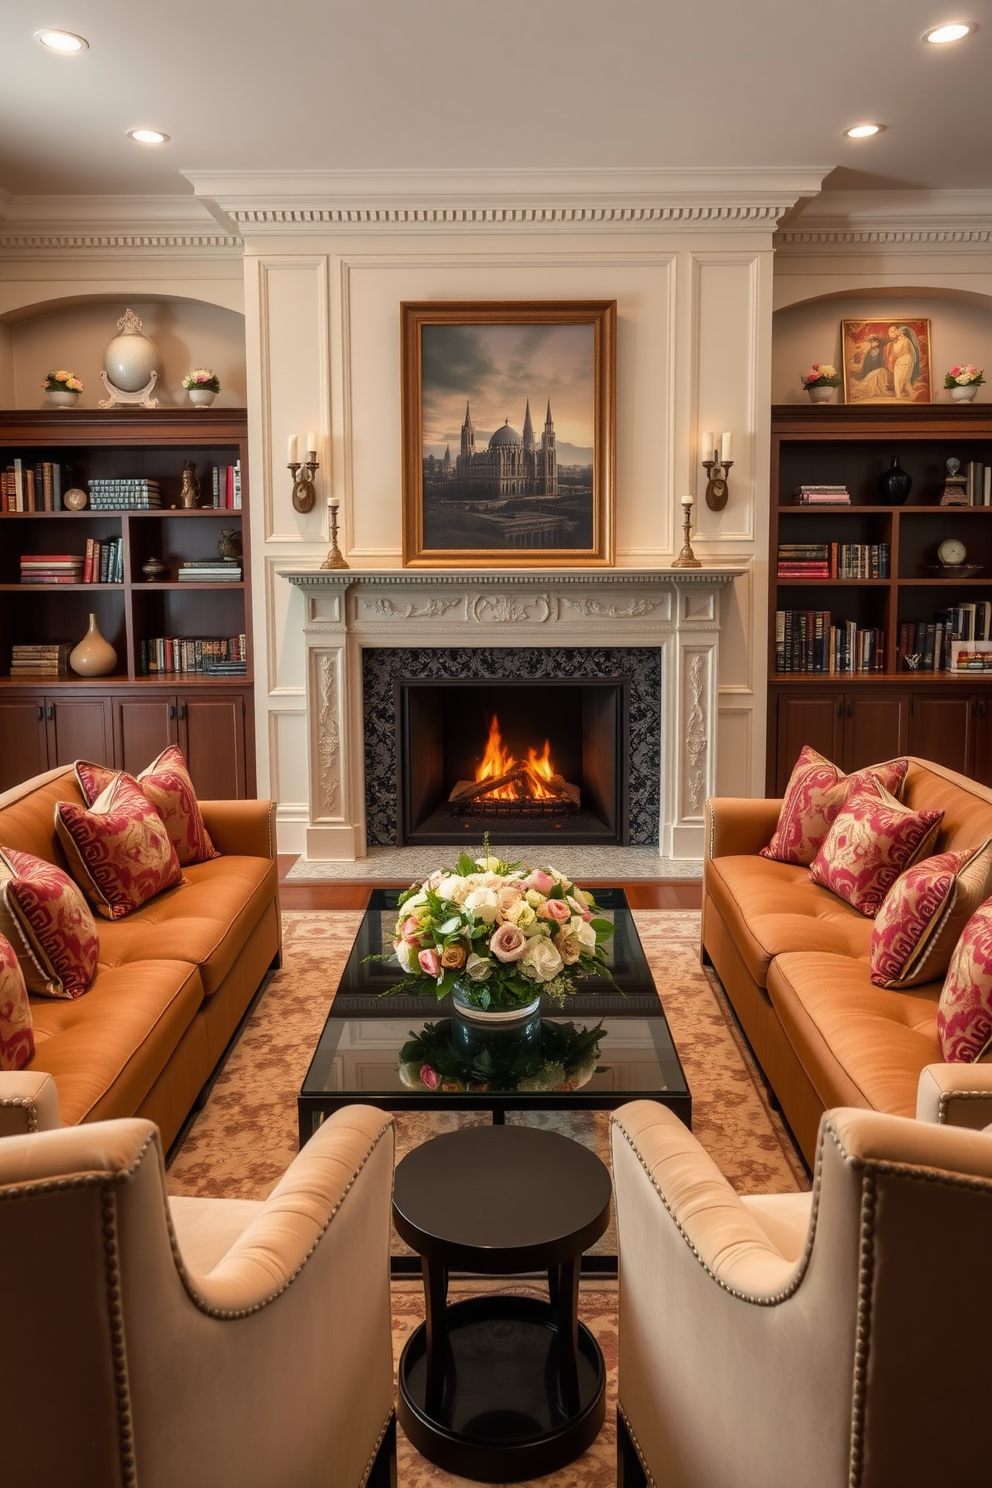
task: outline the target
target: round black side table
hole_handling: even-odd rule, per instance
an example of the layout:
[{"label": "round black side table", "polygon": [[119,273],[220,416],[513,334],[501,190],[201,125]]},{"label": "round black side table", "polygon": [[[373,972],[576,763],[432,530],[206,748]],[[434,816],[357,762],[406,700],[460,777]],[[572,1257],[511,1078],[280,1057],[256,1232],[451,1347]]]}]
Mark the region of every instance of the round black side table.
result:
[{"label": "round black side table", "polygon": [[[399,1363],[399,1420],[417,1451],[445,1470],[483,1482],[514,1482],[555,1471],[579,1456],[596,1438],[605,1417],[605,1366],[596,1340],[577,1317],[581,1253],[606,1231],[612,1183],[604,1164],[585,1147],[554,1132],[519,1126],[485,1126],[444,1134],[411,1151],[395,1169],[393,1220],[400,1237],[422,1256],[427,1320],[408,1340]],[[550,1301],[488,1294],[447,1306],[448,1272],[458,1269],[497,1276],[546,1269]]]}]

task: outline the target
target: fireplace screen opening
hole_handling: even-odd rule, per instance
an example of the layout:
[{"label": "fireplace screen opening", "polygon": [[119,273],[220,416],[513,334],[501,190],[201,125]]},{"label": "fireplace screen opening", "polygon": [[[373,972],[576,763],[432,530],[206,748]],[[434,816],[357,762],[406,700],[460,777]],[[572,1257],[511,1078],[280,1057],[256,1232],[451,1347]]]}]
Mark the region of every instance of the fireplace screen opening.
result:
[{"label": "fireplace screen opening", "polygon": [[494,843],[560,840],[621,845],[628,843],[627,782],[627,686],[624,678],[598,678],[580,683],[570,679],[527,678],[496,682],[399,678],[395,679],[398,727],[399,845],[478,842],[485,831]]}]

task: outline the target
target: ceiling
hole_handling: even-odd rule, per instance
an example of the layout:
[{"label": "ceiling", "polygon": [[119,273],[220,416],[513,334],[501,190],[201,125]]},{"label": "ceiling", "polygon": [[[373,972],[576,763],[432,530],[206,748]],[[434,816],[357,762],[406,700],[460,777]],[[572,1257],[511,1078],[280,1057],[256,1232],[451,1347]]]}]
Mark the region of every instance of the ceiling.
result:
[{"label": "ceiling", "polygon": [[[992,13],[980,0],[834,0],[828,5],[786,0],[695,0],[678,8],[666,0],[363,0],[174,0],[167,6],[88,0],[3,0],[0,10],[0,190],[9,197],[64,195],[177,196],[193,191],[182,173],[247,171],[606,169],[615,167],[806,168],[827,172],[827,190],[992,189]],[[42,26],[59,26],[87,37],[90,50],[71,58],[48,53],[31,38]],[[929,25],[961,17],[980,21],[978,32],[953,47],[924,46],[919,36]],[[135,145],[124,132],[142,124],[166,131],[172,142],[158,148]],[[874,140],[843,139],[843,128],[867,119],[887,125]]]}]

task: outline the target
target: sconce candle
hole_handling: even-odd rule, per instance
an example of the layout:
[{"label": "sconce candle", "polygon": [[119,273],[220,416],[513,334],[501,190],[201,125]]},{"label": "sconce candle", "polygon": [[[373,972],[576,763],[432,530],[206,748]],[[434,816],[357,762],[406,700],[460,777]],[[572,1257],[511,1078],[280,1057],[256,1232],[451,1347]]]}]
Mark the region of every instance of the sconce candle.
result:
[{"label": "sconce candle", "polygon": [[315,455],[317,448],[317,435],[313,432],[306,433],[306,452],[310,455]]},{"label": "sconce candle", "polygon": [[296,435],[290,435],[288,441],[288,460],[290,465],[298,462],[298,441]]},{"label": "sconce candle", "polygon": [[700,458],[702,462],[713,459],[715,448],[715,435],[712,431],[703,432],[701,444],[701,453]]},{"label": "sconce candle", "polygon": [[306,437],[308,446],[305,461],[301,462],[298,457],[297,436],[290,436],[288,445],[289,459],[288,467],[293,477],[292,502],[295,510],[302,513],[309,513],[315,505],[315,497],[314,479],[319,466],[316,457],[316,436],[309,432]]},{"label": "sconce candle", "polygon": [[732,432],[725,432],[722,434],[720,454],[721,462],[725,464],[731,461],[732,451]]}]

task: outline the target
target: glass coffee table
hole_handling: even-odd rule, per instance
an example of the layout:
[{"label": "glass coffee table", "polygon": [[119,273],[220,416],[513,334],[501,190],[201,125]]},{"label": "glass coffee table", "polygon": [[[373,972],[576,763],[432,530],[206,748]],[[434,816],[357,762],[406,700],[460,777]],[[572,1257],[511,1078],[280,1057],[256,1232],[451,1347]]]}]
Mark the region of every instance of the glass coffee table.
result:
[{"label": "glass coffee table", "polygon": [[544,998],[535,1018],[510,1030],[481,1033],[452,1015],[449,996],[441,1001],[410,994],[385,995],[403,979],[396,966],[366,960],[369,955],[390,953],[399,889],[374,889],[298,1097],[299,1138],[301,1147],[328,1114],[348,1104],[367,1103],[394,1110],[489,1111],[494,1124],[502,1124],[508,1110],[609,1110],[641,1097],[658,1100],[691,1126],[691,1095],[623,890],[597,889],[597,905],[615,924],[615,934],[609,945],[614,985],[604,979],[584,979],[580,991],[563,1006]]}]

